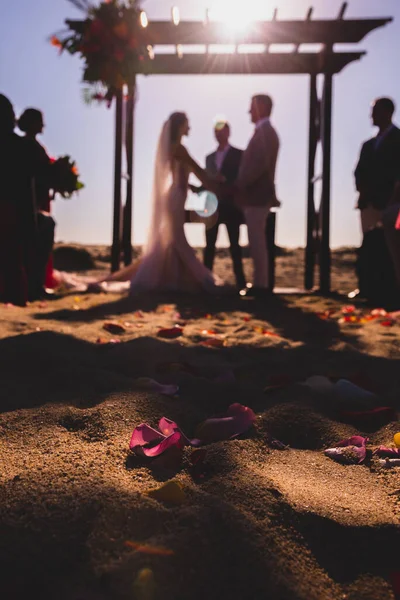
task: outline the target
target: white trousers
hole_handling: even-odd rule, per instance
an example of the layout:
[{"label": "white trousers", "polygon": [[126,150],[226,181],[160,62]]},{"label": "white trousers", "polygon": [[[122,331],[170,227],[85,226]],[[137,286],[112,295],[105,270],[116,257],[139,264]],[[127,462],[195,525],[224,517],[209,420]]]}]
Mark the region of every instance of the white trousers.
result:
[{"label": "white trousers", "polygon": [[245,207],[244,212],[245,220],[247,225],[250,251],[254,266],[253,285],[260,288],[269,288],[269,268],[268,251],[266,239],[266,224],[270,208],[257,206],[255,207]]}]

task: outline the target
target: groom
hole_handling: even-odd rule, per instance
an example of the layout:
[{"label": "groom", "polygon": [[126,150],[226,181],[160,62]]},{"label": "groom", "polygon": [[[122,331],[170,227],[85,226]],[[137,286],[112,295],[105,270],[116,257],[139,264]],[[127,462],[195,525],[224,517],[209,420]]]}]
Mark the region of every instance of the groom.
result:
[{"label": "groom", "polygon": [[257,95],[252,98],[249,112],[252,122],[255,126],[255,131],[243,155],[236,185],[236,202],[243,210],[248,230],[250,252],[254,266],[254,282],[253,286],[241,291],[241,296],[250,297],[266,297],[274,290],[270,289],[268,251],[266,237],[266,227],[268,215],[271,208],[281,206],[275,194],[275,174],[280,142],[277,134],[270,121],[273,105],[271,97],[267,95]]}]

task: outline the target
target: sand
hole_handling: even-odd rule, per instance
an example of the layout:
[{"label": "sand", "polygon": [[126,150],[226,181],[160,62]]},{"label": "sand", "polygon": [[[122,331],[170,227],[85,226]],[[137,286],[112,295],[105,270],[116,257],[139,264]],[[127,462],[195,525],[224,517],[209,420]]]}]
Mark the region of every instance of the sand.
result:
[{"label": "sand", "polygon": [[[340,421],[334,399],[298,384],[310,375],[351,378],[378,392],[379,404],[398,407],[400,383],[399,356],[400,319],[389,327],[382,326],[383,317],[366,323],[340,322],[342,307],[349,303],[343,294],[327,299],[316,296],[280,296],[263,303],[239,299],[232,294],[219,297],[144,296],[129,301],[115,295],[68,295],[47,303],[35,303],[24,309],[0,306],[0,530],[1,598],[12,600],[33,597],[43,600],[213,600],[225,598],[232,600],[394,600],[391,575],[398,571],[400,470],[380,468],[370,452],[364,465],[339,465],[325,456],[322,450],[353,434],[365,434],[370,438],[368,449],[380,444],[390,445],[400,423],[375,420],[366,429]],[[140,459],[128,451],[133,428],[146,421],[154,427],[163,415],[175,420],[188,436],[193,436],[197,425],[207,417],[224,412],[234,401],[252,407],[257,416],[255,427],[237,439],[209,445],[202,471],[193,472],[186,449],[182,462]],[[344,293],[355,287],[351,249],[334,253],[334,288]],[[301,285],[301,251],[284,252],[278,262],[278,285]],[[145,492],[173,479],[182,483],[186,499],[183,505],[171,505],[151,499]],[[180,385],[179,397],[169,397],[141,389],[136,379],[142,376]],[[172,326],[184,322],[183,335],[175,340],[158,338],[159,328]],[[231,278],[229,261],[223,251],[217,261],[217,273]],[[205,329],[224,344],[221,348],[204,347]],[[92,248],[98,271],[105,268],[106,251]],[[118,335],[104,330],[104,322],[120,323],[126,331]],[[270,435],[289,446],[285,451],[271,448]],[[280,375],[285,386],[271,390]],[[337,311],[328,318],[320,318],[325,311]]]}]

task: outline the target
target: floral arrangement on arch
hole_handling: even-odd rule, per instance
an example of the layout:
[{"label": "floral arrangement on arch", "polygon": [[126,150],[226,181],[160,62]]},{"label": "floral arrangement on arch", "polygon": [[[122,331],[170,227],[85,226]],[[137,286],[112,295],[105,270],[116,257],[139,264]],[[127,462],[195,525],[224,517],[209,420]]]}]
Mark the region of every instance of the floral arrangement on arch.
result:
[{"label": "floral arrangement on arch", "polygon": [[110,104],[116,93],[122,89],[124,85],[132,85],[143,61],[150,56],[150,50],[143,42],[140,35],[142,30],[140,25],[141,11],[137,0],[105,0],[97,6],[93,6],[88,0],[69,0],[73,5],[86,13],[86,18],[80,21],[76,20],[66,20],[67,30],[51,37],[52,45],[72,55],[80,55],[84,62],[83,82],[88,83],[90,88],[85,90],[85,100],[91,100],[106,101]]}]

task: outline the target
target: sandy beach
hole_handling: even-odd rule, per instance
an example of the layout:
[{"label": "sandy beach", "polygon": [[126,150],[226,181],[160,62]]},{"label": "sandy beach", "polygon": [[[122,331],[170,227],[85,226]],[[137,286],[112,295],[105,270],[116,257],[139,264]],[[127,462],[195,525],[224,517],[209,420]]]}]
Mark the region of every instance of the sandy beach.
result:
[{"label": "sandy beach", "polygon": [[[1,599],[18,600],[28,597],[52,600],[262,600],[395,600],[393,581],[399,568],[400,468],[383,468],[372,452],[379,445],[391,446],[400,423],[386,412],[349,418],[343,415],[383,407],[400,408],[399,315],[371,314],[371,308],[358,305],[351,309],[345,294],[356,287],[353,249],[342,249],[333,255],[333,297],[278,295],[265,302],[239,299],[232,291],[218,297],[154,295],[129,299],[115,295],[67,294],[53,301],[33,303],[26,308],[0,305],[0,529]],[[208,417],[223,415],[234,402],[250,407],[257,414],[254,426],[237,438],[206,445],[201,464],[194,468],[191,447],[178,456],[172,451],[154,459],[137,456],[128,449],[133,429],[144,422],[155,428],[163,415],[176,422],[189,439],[195,436],[197,426]],[[374,400],[356,397],[342,398],[301,385],[308,378],[316,375],[348,380],[375,394]],[[342,465],[324,455],[324,450],[353,435],[368,437],[367,458],[362,465]],[[303,250],[281,251],[277,263],[277,286],[302,286]],[[107,268],[108,249],[94,246],[84,273],[100,273]],[[172,480],[183,494],[169,501],[146,494]],[[142,377],[179,386],[179,392],[171,397],[145,387]],[[57,251],[57,267],[78,269],[79,252]],[[215,272],[232,283],[231,265],[226,251],[220,251]],[[177,339],[160,338],[160,331],[178,325],[183,330]],[[273,440],[278,439],[286,448],[277,449]]]}]

